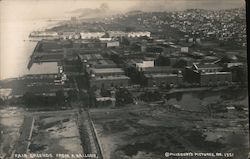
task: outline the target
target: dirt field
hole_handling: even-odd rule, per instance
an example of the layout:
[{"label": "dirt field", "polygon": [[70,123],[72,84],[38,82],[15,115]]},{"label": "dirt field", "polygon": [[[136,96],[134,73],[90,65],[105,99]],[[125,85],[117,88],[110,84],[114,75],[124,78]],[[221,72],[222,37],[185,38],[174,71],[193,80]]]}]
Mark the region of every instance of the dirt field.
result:
[{"label": "dirt field", "polygon": [[24,110],[16,107],[2,107],[0,110],[0,133],[1,131],[0,138],[0,156],[1,154],[3,158],[5,156],[10,156],[15,144],[19,137],[19,130],[22,125],[23,120],[24,116]]},{"label": "dirt field", "polygon": [[[28,112],[22,109],[14,107],[7,107],[0,109],[0,128],[1,132],[0,137],[0,151],[1,157],[5,157],[7,159],[13,158],[14,154],[19,153],[46,154],[52,154],[54,157],[56,153],[68,154],[83,154],[77,123],[77,115],[72,111],[59,111],[55,112],[51,111],[47,112]],[[32,138],[29,140],[30,133]],[[31,121],[34,120],[34,122]]]},{"label": "dirt field", "polygon": [[78,153],[82,153],[82,149],[81,144],[79,137],[78,128],[76,123],[76,119],[74,115],[61,115],[55,114],[53,115],[45,115],[37,117],[36,117],[33,131],[32,136],[31,145],[30,143],[29,151],[32,153],[50,153],[54,154],[59,153],[70,153],[74,154]]},{"label": "dirt field", "polygon": [[96,128],[103,152],[104,158],[111,159],[123,159],[152,158],[157,159],[164,158],[165,152],[228,152],[235,153],[234,159],[245,158],[248,151],[247,147],[248,133],[246,125],[247,121],[247,116],[243,119],[238,119],[236,115],[230,115],[230,118],[222,119],[218,113],[215,117],[211,117],[206,113],[196,113],[174,110],[169,109],[167,106],[151,106],[144,104],[127,107],[112,109],[92,109],[90,112]]}]

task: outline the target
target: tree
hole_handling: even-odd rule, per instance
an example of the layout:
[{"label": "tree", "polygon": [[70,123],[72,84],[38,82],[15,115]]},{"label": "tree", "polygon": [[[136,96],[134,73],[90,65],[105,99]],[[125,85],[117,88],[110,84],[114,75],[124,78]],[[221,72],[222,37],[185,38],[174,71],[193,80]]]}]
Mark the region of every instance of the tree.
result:
[{"label": "tree", "polygon": [[3,99],[1,97],[0,99],[0,105],[4,105],[5,103]]},{"label": "tree", "polygon": [[247,72],[244,68],[237,66],[235,66],[231,68],[230,71],[231,71],[233,76],[232,78],[233,82],[238,82],[244,84],[247,80]]},{"label": "tree", "polygon": [[61,105],[65,104],[65,98],[66,100],[64,93],[64,91],[60,90],[56,92],[56,95],[57,103]]},{"label": "tree", "polygon": [[162,96],[159,92],[155,91],[146,91],[146,92],[140,95],[140,99],[144,100],[142,101],[151,102],[158,101],[162,99]]},{"label": "tree", "polygon": [[125,26],[125,31],[128,32],[134,31],[135,29],[135,27],[131,26],[127,26],[126,28]]},{"label": "tree", "polygon": [[50,96],[40,95],[36,95],[31,92],[27,92],[23,95],[22,100],[23,98],[23,103],[28,106],[32,107],[41,106],[48,107],[54,105],[58,105],[60,106],[65,105],[65,97],[63,91],[58,91],[57,93],[56,91],[56,96]]},{"label": "tree", "polygon": [[168,58],[164,56],[160,55],[155,61],[155,65],[158,66],[169,66],[170,65],[170,61],[169,58]]},{"label": "tree", "polygon": [[133,103],[133,97],[131,93],[125,88],[121,88],[117,90],[115,94],[116,101],[116,105],[123,105]]},{"label": "tree", "polygon": [[111,96],[111,92],[109,90],[102,88],[101,87],[101,92],[100,93],[102,97],[110,97]]},{"label": "tree", "polygon": [[187,61],[183,60],[185,59],[179,59],[181,60],[177,61],[173,67],[178,68],[185,68],[187,65]]},{"label": "tree", "polygon": [[126,45],[129,46],[130,42],[128,39],[129,38],[123,37],[121,37],[120,40],[122,45]]}]

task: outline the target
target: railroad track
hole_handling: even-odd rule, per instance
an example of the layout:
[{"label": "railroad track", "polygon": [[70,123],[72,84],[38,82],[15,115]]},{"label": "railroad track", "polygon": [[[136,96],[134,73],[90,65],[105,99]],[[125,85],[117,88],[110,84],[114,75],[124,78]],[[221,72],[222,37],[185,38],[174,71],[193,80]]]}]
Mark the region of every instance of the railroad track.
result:
[{"label": "railroad track", "polygon": [[96,154],[97,158],[99,159],[103,159],[103,157],[100,145],[98,141],[99,141],[96,133],[92,122],[89,114],[87,110],[82,110],[82,108],[78,115],[78,124],[82,148],[83,148],[83,152],[86,154]]}]

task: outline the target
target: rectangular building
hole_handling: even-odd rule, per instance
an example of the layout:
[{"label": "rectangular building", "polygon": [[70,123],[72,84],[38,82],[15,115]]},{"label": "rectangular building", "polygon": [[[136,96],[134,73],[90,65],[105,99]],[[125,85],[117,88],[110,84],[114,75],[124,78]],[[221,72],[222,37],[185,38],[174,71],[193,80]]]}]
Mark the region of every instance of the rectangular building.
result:
[{"label": "rectangular building", "polygon": [[82,32],[80,33],[81,39],[95,39],[103,37],[105,34],[105,32]]},{"label": "rectangular building", "polygon": [[128,86],[129,82],[129,77],[128,77],[124,75],[119,75],[117,76],[111,76],[91,77],[90,82],[90,87],[95,88],[100,88],[98,89],[103,88],[108,89],[112,87],[121,87]]},{"label": "rectangular building", "polygon": [[107,47],[107,48],[114,47],[119,47],[120,45],[119,41],[106,41]]},{"label": "rectangular building", "polygon": [[223,67],[220,66],[216,64],[193,64],[193,68],[198,71],[201,72],[207,72],[205,73],[213,72],[217,72],[222,71]]},{"label": "rectangular building", "polygon": [[99,60],[94,60],[88,61],[87,60],[86,65],[89,65],[89,67],[96,68],[114,68],[118,66],[111,60],[107,59],[101,59]]},{"label": "rectangular building", "polygon": [[117,76],[126,74],[123,72],[125,71],[120,68],[92,68],[90,69],[91,75],[96,77],[97,76]]},{"label": "rectangular building", "polygon": [[211,73],[202,73],[198,76],[200,76],[200,85],[203,86],[209,86],[222,85],[226,85],[231,83],[232,81],[232,73],[230,72],[213,72]]},{"label": "rectangular building", "polygon": [[174,74],[146,74],[144,75],[146,80],[147,86],[151,87],[154,86],[159,86],[176,85],[182,85],[183,81],[183,77],[182,75]]},{"label": "rectangular building", "polygon": [[223,72],[223,68],[215,64],[194,64],[193,67],[187,67],[184,74],[185,80],[187,82],[195,84],[195,83],[200,85],[201,86],[208,86],[225,85],[230,84],[232,81],[232,73],[230,72]]},{"label": "rectangular building", "polygon": [[121,87],[128,86],[129,82],[129,77],[126,76],[124,70],[123,70],[120,68],[90,68],[89,71],[88,71],[90,75],[89,78],[90,87],[97,89],[99,89],[103,88],[108,89],[112,87]]},{"label": "rectangular building", "polygon": [[162,73],[165,74],[163,73],[168,74],[176,74],[181,71],[183,70],[179,68],[174,68],[170,66],[156,66],[154,67],[150,67],[140,68],[139,71],[144,73],[145,74],[160,74]]}]

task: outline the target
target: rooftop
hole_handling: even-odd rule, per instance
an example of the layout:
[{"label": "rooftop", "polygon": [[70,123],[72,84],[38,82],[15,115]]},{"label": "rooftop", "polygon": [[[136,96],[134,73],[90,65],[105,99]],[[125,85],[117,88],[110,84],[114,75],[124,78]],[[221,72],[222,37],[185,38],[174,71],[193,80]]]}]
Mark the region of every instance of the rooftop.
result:
[{"label": "rooftop", "polygon": [[151,72],[158,71],[164,71],[175,70],[179,70],[179,68],[174,68],[170,66],[156,66],[154,67],[148,67],[142,68],[142,71],[146,71],[150,72],[153,71]]},{"label": "rooftop", "polygon": [[120,80],[124,79],[128,80],[130,78],[124,75],[120,75],[118,76],[111,76],[97,77],[93,78],[96,80]]},{"label": "rooftop", "polygon": [[205,75],[211,75],[213,74],[224,75],[222,74],[226,75],[227,74],[231,74],[231,72],[205,72],[200,74]]},{"label": "rooftop", "polygon": [[124,71],[120,68],[94,68],[92,69],[95,74],[110,73],[124,73]]},{"label": "rooftop", "polygon": [[57,62],[45,62],[38,64],[39,63],[34,63],[29,71],[28,75],[29,74],[57,74],[58,72],[58,67]]},{"label": "rooftop", "polygon": [[143,59],[129,59],[125,61],[127,62],[125,63],[130,64],[134,64],[143,62]]},{"label": "rooftop", "polygon": [[175,77],[178,75],[176,74],[145,74],[145,77],[148,78],[162,78],[171,77]]},{"label": "rooftop", "polygon": [[79,54],[79,56],[81,59],[82,60],[88,60],[86,61],[90,60],[93,60],[104,59],[102,55],[100,54]]},{"label": "rooftop", "polygon": [[112,60],[106,59],[100,59],[102,60],[98,60],[89,62],[90,64],[97,65],[115,65],[115,64]]},{"label": "rooftop", "polygon": [[194,64],[194,66],[196,69],[200,69],[213,68],[220,68],[222,67],[216,64]]}]

